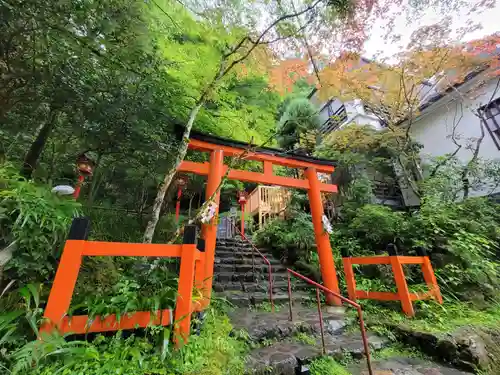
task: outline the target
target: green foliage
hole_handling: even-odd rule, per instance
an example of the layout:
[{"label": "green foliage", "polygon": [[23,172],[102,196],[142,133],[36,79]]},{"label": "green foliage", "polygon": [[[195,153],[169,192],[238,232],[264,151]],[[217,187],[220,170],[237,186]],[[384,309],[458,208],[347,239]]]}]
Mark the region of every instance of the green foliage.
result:
[{"label": "green foliage", "polygon": [[402,214],[394,211],[389,207],[380,205],[364,205],[356,210],[355,215],[349,226],[349,230],[352,231],[353,235],[361,237],[365,239],[375,246],[381,243],[386,243],[393,242],[395,238],[401,230],[404,223],[404,220]]},{"label": "green foliage", "polygon": [[470,325],[470,326],[489,327],[493,328],[498,327],[498,323],[500,319],[500,305],[498,302],[490,304],[488,308],[479,311],[474,303],[454,301],[448,298],[442,306],[434,301],[415,301],[417,314],[414,318],[409,318],[402,314],[398,311],[384,307],[379,304],[364,304],[363,308],[366,313],[368,323],[370,327],[399,324],[403,324],[411,327],[417,330],[431,332],[450,332],[459,327]]},{"label": "green foliage", "polygon": [[309,366],[311,375],[351,375],[349,371],[330,357],[322,357],[312,361]]},{"label": "green foliage", "polygon": [[[389,243],[395,243],[401,253],[414,255],[417,247],[423,247],[429,252],[442,292],[463,299],[476,298],[479,294],[487,299],[495,299],[497,295],[496,291],[499,285],[498,238],[498,205],[484,198],[470,198],[460,203],[425,196],[419,211],[403,212],[395,211],[385,206],[368,204],[352,208],[348,205],[344,206],[344,217],[337,224],[331,240],[335,249],[347,250],[352,256],[381,254]],[[387,285],[392,278],[391,274],[378,267],[380,271],[367,274],[364,268],[360,268],[361,273],[369,278],[377,278],[383,281],[382,285]],[[407,276],[410,282],[421,282],[421,271],[408,269]]]},{"label": "green foliage", "polygon": [[336,174],[336,180],[342,193],[352,200],[351,194],[349,192],[350,185],[358,179],[369,179],[372,183],[375,179],[394,184],[394,167],[396,159],[402,172],[412,171],[411,157],[401,157],[417,154],[421,146],[406,138],[406,133],[401,129],[392,129],[378,130],[369,125],[361,126],[355,126],[345,126],[341,129],[328,135],[316,149],[315,154],[317,156],[338,161],[338,170]]},{"label": "green foliage", "polygon": [[306,98],[296,98],[289,102],[277,126],[277,138],[279,146],[285,150],[300,149],[305,151],[311,153],[315,146],[316,142],[316,132],[320,125],[320,122],[317,110],[311,102]]},{"label": "green foliage", "polygon": [[163,374],[175,375],[196,374],[242,374],[245,345],[243,341],[229,335],[232,329],[227,316],[210,308],[207,312],[207,316],[200,336],[192,335],[190,342],[179,351],[172,351],[169,347],[170,328],[150,326],[144,333],[128,335],[118,332],[112,337],[98,336],[92,341],[76,341],[56,334],[44,335],[41,341],[33,335],[15,343],[17,336],[23,332],[18,323],[22,317],[23,312],[0,315],[0,367],[10,373],[22,375],[26,374],[47,375],[58,374],[67,375],[74,374],[103,375],[120,374],[124,375]]},{"label": "green foliage", "polygon": [[21,283],[36,280],[45,280],[52,277],[61,246],[66,236],[72,219],[79,211],[79,204],[73,200],[55,195],[50,191],[50,187],[25,181],[17,175],[8,164],[0,167],[0,240],[5,244],[15,241],[17,246],[12,258],[5,267],[6,273],[13,279],[18,279]]},{"label": "green foliage", "polygon": [[191,375],[203,373],[213,375],[231,374],[238,375],[244,372],[244,366],[243,355],[245,351],[245,346],[243,342],[234,337],[230,336],[232,327],[227,316],[219,314],[213,310],[209,310],[206,319],[204,328],[200,336],[191,336],[189,343],[180,350],[178,357],[175,357],[172,362],[176,369],[176,373],[185,375],[189,374]]},{"label": "green foliage", "polygon": [[176,260],[166,259],[157,259],[152,261],[145,258],[118,257],[113,259],[91,260],[83,265],[81,274],[77,283],[69,315],[86,314],[90,316],[116,314],[119,320],[124,314],[136,311],[157,311],[161,309],[172,308],[175,304],[175,300],[177,292],[178,264]]},{"label": "green foliage", "polygon": [[303,332],[298,332],[294,335],[294,339],[300,342],[308,345],[315,346],[316,344],[316,339],[315,337]]},{"label": "green foliage", "polygon": [[269,223],[255,234],[255,239],[258,245],[267,248],[272,248],[275,254],[285,261],[292,264],[300,258],[310,259],[312,251],[315,246],[314,231],[312,226],[311,215],[304,212],[294,212],[287,216],[286,220],[277,219]]},{"label": "green foliage", "polygon": [[67,341],[57,333],[51,334],[43,334],[40,340],[35,340],[28,343],[12,354],[15,364],[12,369],[12,374],[24,374],[31,373],[32,369],[37,367],[41,364],[49,359],[58,358],[62,361],[61,367],[52,370],[55,374],[60,373],[66,373],[64,368],[72,367],[84,361],[95,360],[99,358],[99,354],[96,348],[85,341]]},{"label": "green foliage", "polygon": [[156,348],[147,337],[137,337],[132,335],[124,339],[122,332],[118,332],[114,337],[106,338],[99,334],[92,343],[85,343],[78,347],[79,351],[72,353],[73,342],[60,343],[66,350],[57,352],[55,358],[50,358],[36,368],[35,372],[28,372],[40,375],[58,374],[65,375],[75,374],[106,375],[116,374],[123,375],[142,375],[146,373],[165,374],[172,374],[168,369],[168,364],[162,360]]},{"label": "green foliage", "polygon": [[396,343],[388,347],[386,347],[378,351],[373,352],[372,359],[388,359],[397,357],[416,358],[424,358],[423,354],[414,349],[406,347],[400,344]]}]

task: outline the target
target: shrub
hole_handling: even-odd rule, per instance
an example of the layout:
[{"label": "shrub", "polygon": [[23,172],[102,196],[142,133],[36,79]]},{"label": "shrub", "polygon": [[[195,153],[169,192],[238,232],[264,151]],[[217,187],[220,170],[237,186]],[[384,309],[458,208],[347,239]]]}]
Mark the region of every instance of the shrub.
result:
[{"label": "shrub", "polygon": [[395,240],[404,225],[404,219],[401,213],[396,212],[387,206],[368,204],[356,209],[355,216],[349,225],[349,230],[351,230],[353,235],[359,237],[373,247],[385,247],[386,244]]},{"label": "shrub", "polygon": [[37,184],[23,180],[10,166],[5,165],[0,168],[0,241],[6,244],[16,240],[17,248],[12,258],[5,266],[5,270],[9,277],[24,283],[32,281],[44,281],[52,278],[62,244],[65,239],[73,217],[78,214],[80,205],[71,198],[60,197],[52,193],[49,186]]},{"label": "shrub", "polygon": [[304,212],[296,212],[285,219],[278,218],[273,221],[260,230],[256,232],[255,239],[258,245],[264,247],[272,249],[274,254],[280,258],[292,264],[301,259],[310,260],[312,251],[315,247],[315,239],[311,215]]}]

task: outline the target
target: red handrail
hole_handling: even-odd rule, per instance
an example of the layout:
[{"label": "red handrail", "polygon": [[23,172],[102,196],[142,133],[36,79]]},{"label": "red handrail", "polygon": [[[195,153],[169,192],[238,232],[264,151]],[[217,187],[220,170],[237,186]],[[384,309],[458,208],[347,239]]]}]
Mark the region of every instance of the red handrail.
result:
[{"label": "red handrail", "polygon": [[368,341],[366,336],[366,332],[363,317],[361,306],[357,303],[349,299],[344,297],[337,293],[288,268],[287,267],[288,283],[289,304],[290,320],[291,322],[293,320],[292,309],[291,282],[290,274],[316,287],[316,292],[318,308],[318,312],[320,320],[320,326],[322,341],[323,354],[327,353],[326,352],[324,337],[324,331],[319,290],[332,294],[337,297],[342,301],[356,308],[357,309],[360,327],[364,349],[365,351],[369,375],[373,375],[371,364]]},{"label": "red handrail", "polygon": [[274,305],[272,289],[273,289],[272,274],[272,267],[270,262],[258,249],[253,243],[253,242],[248,239],[237,227],[232,220],[233,219],[228,219],[228,220],[243,239],[251,245],[252,249],[252,255],[254,250],[261,256],[264,261],[268,266],[268,270],[269,296],[269,300],[271,304],[271,311],[274,312]]}]

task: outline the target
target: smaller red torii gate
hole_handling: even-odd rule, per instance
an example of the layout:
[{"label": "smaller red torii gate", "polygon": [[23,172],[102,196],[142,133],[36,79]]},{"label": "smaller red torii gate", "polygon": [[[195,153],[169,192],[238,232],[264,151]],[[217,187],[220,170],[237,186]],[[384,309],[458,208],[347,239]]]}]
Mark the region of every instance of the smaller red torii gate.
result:
[{"label": "smaller red torii gate", "polygon": [[[217,215],[220,195],[218,188],[224,175],[229,179],[295,188],[307,190],[308,194],[323,283],[329,289],[339,293],[338,281],[332,252],[328,233],[324,230],[322,220],[323,213],[322,192],[337,193],[337,185],[319,182],[317,172],[331,174],[336,169],[333,161],[284,152],[280,150],[266,147],[260,147],[246,143],[230,140],[193,131],[191,135],[189,149],[210,153],[209,162],[199,163],[200,162],[183,161],[177,171],[182,172],[188,172],[207,176],[206,200],[215,195],[215,202],[217,206]],[[204,294],[204,306],[208,305],[211,297],[217,229],[216,219],[212,219],[211,223],[202,225],[202,236],[205,241],[205,251],[200,260],[201,266],[196,270],[195,285],[202,289]],[[224,157],[239,157],[244,156],[245,160],[252,160],[262,162],[263,166],[263,173],[233,169],[227,171],[228,166],[224,164]],[[273,165],[277,165],[304,170],[305,179],[278,176],[273,173]],[[340,300],[329,294],[326,301],[330,304],[340,305]]]}]

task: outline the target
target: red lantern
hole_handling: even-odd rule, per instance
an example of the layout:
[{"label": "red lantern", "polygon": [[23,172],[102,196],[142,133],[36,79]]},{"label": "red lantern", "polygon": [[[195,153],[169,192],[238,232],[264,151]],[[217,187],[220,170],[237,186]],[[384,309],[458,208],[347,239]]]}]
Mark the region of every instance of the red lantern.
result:
[{"label": "red lantern", "polygon": [[177,186],[178,188],[177,192],[176,213],[176,222],[180,221],[179,220],[180,212],[180,201],[182,194],[182,189],[186,187],[188,182],[188,177],[185,175],[181,174],[177,174],[176,181]]},{"label": "red lantern", "polygon": [[73,196],[76,200],[78,198],[80,193],[81,187],[83,183],[86,176],[92,175],[95,164],[93,161],[84,154],[82,154],[77,157],[76,164],[79,175],[78,180]]},{"label": "red lantern", "polygon": [[247,201],[249,195],[246,191],[242,190],[237,192],[238,203],[240,204],[241,210],[241,228],[240,230],[243,237],[244,235],[244,225],[245,221],[244,214],[244,208]]},{"label": "red lantern", "polygon": [[77,162],[76,162],[78,170],[81,175],[88,176],[92,175],[94,166],[95,165],[93,161],[84,154],[82,154],[77,157]]}]

